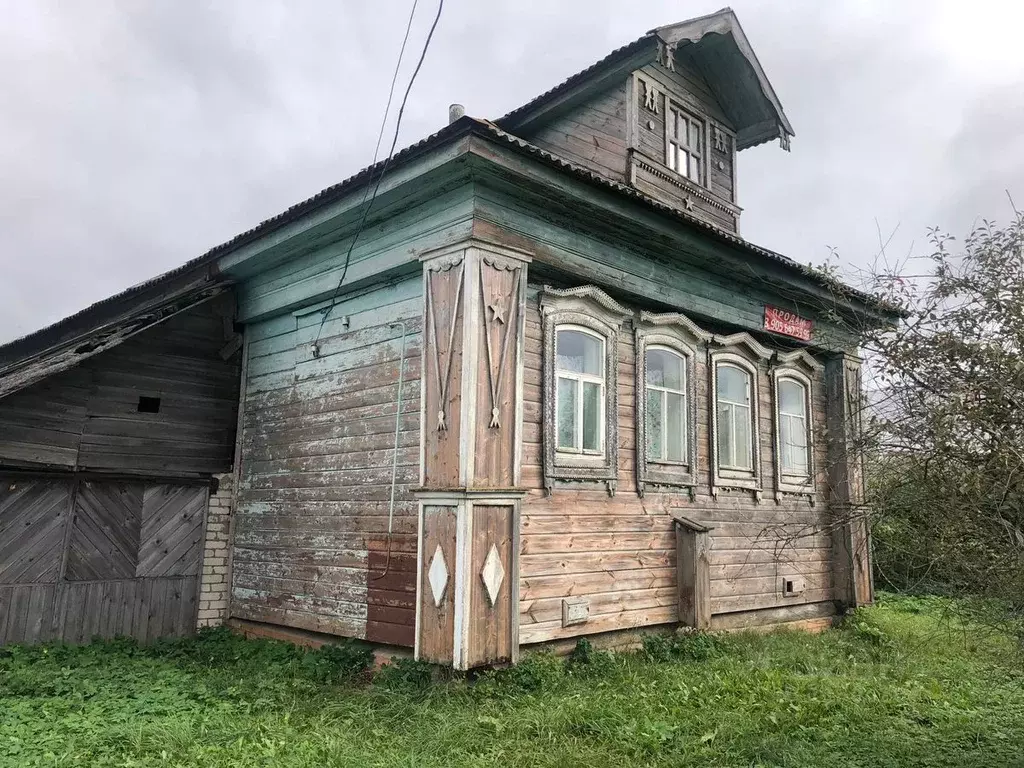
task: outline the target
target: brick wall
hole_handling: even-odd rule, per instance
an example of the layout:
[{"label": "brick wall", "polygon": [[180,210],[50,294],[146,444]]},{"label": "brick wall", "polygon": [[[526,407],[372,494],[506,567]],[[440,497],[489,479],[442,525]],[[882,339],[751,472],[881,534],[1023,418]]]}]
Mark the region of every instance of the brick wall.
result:
[{"label": "brick wall", "polygon": [[219,626],[226,620],[228,612],[229,591],[230,525],[234,495],[232,474],[219,475],[219,487],[217,493],[210,496],[206,528],[206,539],[203,559],[197,627]]}]

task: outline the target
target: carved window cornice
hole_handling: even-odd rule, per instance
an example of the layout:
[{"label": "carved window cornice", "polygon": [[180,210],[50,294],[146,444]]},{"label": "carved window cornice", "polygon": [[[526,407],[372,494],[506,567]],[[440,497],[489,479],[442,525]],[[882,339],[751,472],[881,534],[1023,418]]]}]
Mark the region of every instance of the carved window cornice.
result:
[{"label": "carved window cornice", "polygon": [[[816,498],[816,471],[814,435],[814,379],[825,367],[806,351],[802,349],[784,353],[775,353],[771,370],[773,433],[775,459],[774,466],[776,501],[781,503],[785,497],[804,497],[813,505]],[[806,421],[807,461],[808,465],[806,477],[801,478],[783,473],[782,460],[780,401],[780,381],[785,379],[796,381],[804,387]]]},{"label": "carved window cornice", "polygon": [[[598,288],[590,285],[567,289],[559,289],[545,286],[540,293],[540,307],[543,320],[543,446],[545,487],[550,492],[556,481],[603,483],[611,496],[615,493],[618,471],[618,402],[617,393],[618,341],[621,324],[632,313]],[[604,340],[604,382],[603,445],[599,455],[565,454],[557,450],[557,415],[555,411],[556,330],[561,326],[574,326],[592,331]]]},{"label": "carved window cornice", "polygon": [[[707,342],[713,337],[680,312],[656,314],[643,311],[635,321],[636,411],[637,492],[642,497],[648,485],[690,489],[691,498],[695,495],[698,473],[697,427],[698,409],[696,386],[696,363],[705,353]],[[686,428],[686,449],[684,459],[681,463],[648,459],[647,442],[647,352],[652,347],[667,348],[683,357],[685,368]]]}]

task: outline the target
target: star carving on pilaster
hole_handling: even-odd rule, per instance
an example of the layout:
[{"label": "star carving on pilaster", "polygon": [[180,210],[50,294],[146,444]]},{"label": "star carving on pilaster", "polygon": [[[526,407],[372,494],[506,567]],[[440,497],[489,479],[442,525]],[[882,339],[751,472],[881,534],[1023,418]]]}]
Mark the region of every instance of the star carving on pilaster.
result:
[{"label": "star carving on pilaster", "polygon": [[492,321],[505,324],[505,308],[499,304],[501,297],[497,297],[488,307],[492,313]]}]

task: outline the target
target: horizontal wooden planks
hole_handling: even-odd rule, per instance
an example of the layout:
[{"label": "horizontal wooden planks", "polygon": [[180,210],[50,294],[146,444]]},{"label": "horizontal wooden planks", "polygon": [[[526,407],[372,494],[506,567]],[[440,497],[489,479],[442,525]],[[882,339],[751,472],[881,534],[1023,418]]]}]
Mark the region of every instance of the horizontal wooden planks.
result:
[{"label": "horizontal wooden planks", "polygon": [[573,163],[589,168],[606,177],[618,180],[626,180],[626,86],[624,81],[582,103],[528,135],[531,142]]},{"label": "horizontal wooden planks", "polygon": [[[235,617],[401,645],[412,645],[415,614],[416,505],[409,489],[419,482],[420,377],[422,293],[418,276],[342,299],[326,316],[316,307],[296,311],[288,321],[278,318],[253,325],[242,425],[243,463],[236,510],[231,614]],[[396,457],[395,432],[400,376],[403,380]],[[390,509],[392,469],[396,467],[395,512]]]},{"label": "horizontal wooden planks", "polygon": [[[238,395],[239,355],[224,360],[220,353],[232,334],[230,302],[220,297],[175,316],[78,365],[0,400],[0,464],[33,464],[103,471],[180,475],[209,474],[228,471],[232,464]],[[141,412],[140,396],[159,399],[159,412]]]},{"label": "horizontal wooden planks", "polygon": [[[544,494],[541,449],[543,435],[541,330],[537,290],[532,288],[527,305],[524,359],[524,409],[523,478],[531,489],[522,503],[520,605],[522,642],[539,642],[580,634],[675,621],[675,545],[672,514],[681,514],[714,528],[710,533],[711,607],[714,614],[772,609],[831,599],[831,559],[827,512],[820,484],[815,506],[802,499],[774,501],[772,393],[766,366],[758,372],[763,496],[759,503],[751,492],[721,491],[717,498],[710,495],[710,430],[708,410],[708,365],[700,356],[694,368],[698,405],[698,483],[693,501],[687,493],[663,492],[654,486],[641,498],[636,495],[635,353],[631,331],[624,325],[618,346],[619,430],[619,485],[612,499],[602,488],[555,487],[550,497]],[[588,598],[592,617],[586,624],[561,628],[560,599],[570,596]],[[820,386],[814,387],[813,416],[818,436],[824,412]],[[801,595],[782,597],[783,578],[798,578],[804,585]],[[823,440],[816,441],[816,452],[823,450]]]}]

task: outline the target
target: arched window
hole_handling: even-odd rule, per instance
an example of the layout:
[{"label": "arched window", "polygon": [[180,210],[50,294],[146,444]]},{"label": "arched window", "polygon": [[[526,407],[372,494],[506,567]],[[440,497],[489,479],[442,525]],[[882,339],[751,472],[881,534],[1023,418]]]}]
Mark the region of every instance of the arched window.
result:
[{"label": "arched window", "polygon": [[753,426],[753,386],[750,372],[736,364],[719,362],[716,368],[717,451],[719,469],[754,473]]},{"label": "arched window", "polygon": [[615,493],[618,477],[618,412],[617,408],[618,340],[622,323],[631,313],[594,285],[563,289],[546,286],[540,292],[540,307],[543,324],[543,416],[542,434],[545,489],[550,493],[561,482],[568,482],[578,489],[580,483],[603,483],[611,496]]},{"label": "arched window", "polygon": [[809,477],[810,462],[809,457],[809,425],[807,408],[808,396],[806,385],[794,378],[779,378],[777,387],[778,397],[777,403],[778,413],[778,445],[781,474],[787,480],[802,479]]},{"label": "arched window", "polygon": [[591,331],[577,326],[557,326],[556,331],[555,390],[557,451],[563,452],[603,454],[604,439],[606,370],[605,359],[605,338]]},{"label": "arched window", "polygon": [[687,364],[683,356],[665,347],[652,346],[647,349],[645,357],[646,379],[646,398],[645,403],[647,460],[651,462],[668,462],[683,463],[689,461],[688,431]]}]

